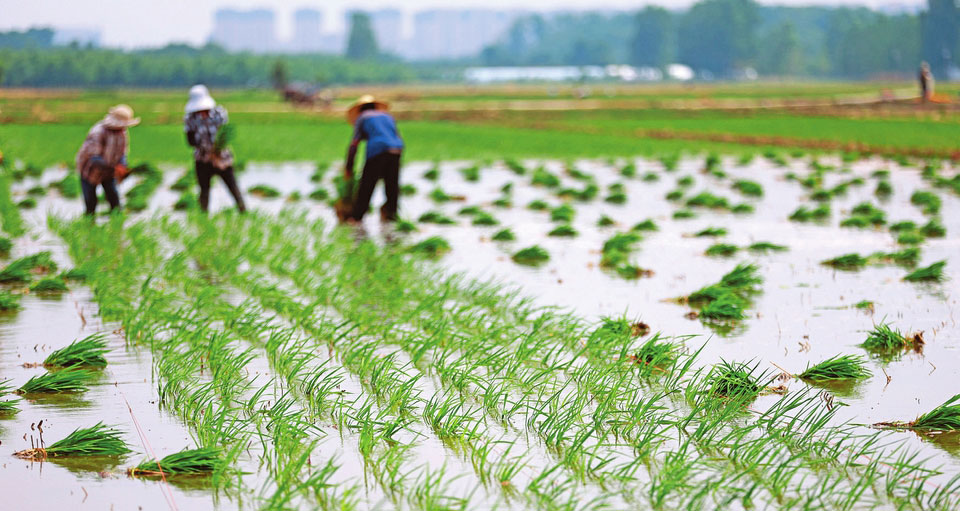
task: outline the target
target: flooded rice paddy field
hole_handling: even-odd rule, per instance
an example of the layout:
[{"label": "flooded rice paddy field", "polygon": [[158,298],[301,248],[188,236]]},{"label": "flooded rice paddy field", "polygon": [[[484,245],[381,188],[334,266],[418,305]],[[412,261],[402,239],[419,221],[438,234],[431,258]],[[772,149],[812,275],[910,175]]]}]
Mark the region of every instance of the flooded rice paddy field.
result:
[{"label": "flooded rice paddy field", "polygon": [[[89,254],[113,243],[123,247],[98,274],[57,297],[28,294],[0,323],[0,376],[16,386],[45,369],[30,366],[71,341],[99,331],[108,333],[108,363],[85,393],[20,400],[18,414],[0,417],[0,478],[23,489],[20,505],[165,508],[481,509],[776,508],[955,508],[959,502],[960,442],[957,435],[876,430],[868,425],[884,421],[911,421],[960,392],[960,343],[956,286],[960,275],[960,199],[946,186],[958,172],[947,163],[924,170],[925,163],[832,157],[706,161],[702,156],[677,160],[558,161],[409,163],[403,169],[402,217],[417,225],[414,233],[381,232],[376,213],[366,216],[364,235],[379,245],[385,237],[404,247],[437,235],[449,242],[449,252],[433,263],[353,251],[353,239],[328,232],[336,220],[329,205],[306,198],[317,187],[334,194],[333,169],[316,178],[314,164],[251,165],[239,176],[243,189],[266,183],[281,193],[279,198],[247,197],[259,215],[214,217],[213,224],[171,209],[182,193],[169,189],[185,169],[163,166],[164,179],[143,213],[128,214],[126,234],[100,218],[99,234],[69,221],[82,206],[51,191],[22,213],[29,232],[16,240],[9,260],[48,249],[62,268],[102,261]],[[121,458],[30,462],[12,456],[38,440],[41,419],[45,444],[100,421],[118,426],[134,453]],[[763,280],[738,321],[712,321],[691,316],[698,308],[677,299],[715,282],[743,261],[756,264]],[[213,478],[130,478],[125,470],[146,458],[220,442],[231,469]],[[768,389],[735,411],[713,409],[703,397],[706,372],[723,360],[749,363]],[[853,383],[814,386],[786,376],[838,354],[863,355],[873,376]],[[682,356],[661,374],[639,375],[626,357],[657,333],[682,347]],[[879,356],[859,346],[881,322],[909,334],[922,331],[923,348]],[[623,341],[624,351],[590,348],[602,338],[590,335],[605,316],[646,323],[651,332]],[[892,254],[914,246],[920,251],[913,266],[873,258],[861,267],[840,269],[820,263],[844,254]],[[623,260],[605,268],[603,244],[618,233],[640,234]],[[907,220],[923,226],[936,218],[946,235],[904,239],[889,226]],[[65,169],[50,169],[42,176],[13,183],[14,201],[65,176]],[[941,282],[906,282],[904,275],[938,261],[946,261]],[[546,249],[550,260],[534,267],[515,263],[510,256],[534,244]],[[569,315],[542,323],[507,291]],[[441,276],[456,272],[504,286],[499,296]],[[830,212],[817,220],[791,221],[798,207],[814,210],[825,203]],[[216,181],[210,208],[228,210],[233,203]],[[937,213],[924,201],[911,200],[919,189],[940,198]],[[455,221],[450,226],[416,221],[431,211]],[[855,211],[872,218],[864,227],[840,226]],[[130,303],[109,303],[108,319],[99,314],[111,289]],[[229,427],[204,421],[215,413],[242,421]],[[737,246],[733,255],[705,255],[717,243]],[[763,253],[744,249],[761,241],[787,248]],[[492,216],[496,225],[478,225],[472,205]],[[569,225],[577,236],[548,236],[558,225]],[[158,290],[145,310],[144,281]],[[494,235],[509,227],[516,240],[493,241]],[[658,230],[631,229],[649,219]],[[875,194],[880,182],[889,184],[889,194]],[[792,398],[804,406],[782,409]],[[544,200],[546,211],[527,207]]]}]

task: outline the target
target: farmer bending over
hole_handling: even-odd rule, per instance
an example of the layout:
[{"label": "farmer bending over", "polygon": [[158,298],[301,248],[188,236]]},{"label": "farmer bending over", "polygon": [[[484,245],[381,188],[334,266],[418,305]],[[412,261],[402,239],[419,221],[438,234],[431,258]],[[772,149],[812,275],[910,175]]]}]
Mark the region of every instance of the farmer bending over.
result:
[{"label": "farmer bending over", "polygon": [[76,157],[75,163],[81,178],[81,187],[87,215],[94,215],[98,201],[97,186],[102,186],[106,198],[113,212],[121,206],[115,180],[122,180],[127,174],[127,154],[129,147],[128,127],[136,126],[141,120],[134,117],[133,111],[129,106],[121,104],[111,108],[106,116],[89,130],[88,134]]},{"label": "farmer bending over", "polygon": [[381,220],[394,222],[397,218],[399,187],[399,172],[401,156],[404,144],[398,132],[394,118],[386,112],[387,104],[376,100],[372,95],[363,95],[347,113],[347,119],[354,127],[354,135],[348,150],[344,172],[345,178],[349,180],[353,178],[354,163],[358,146],[362,140],[366,140],[366,158],[352,210],[351,218],[353,222],[360,222],[369,207],[372,194],[378,180],[383,179],[387,199],[381,209]]},{"label": "farmer bending over", "polygon": [[[244,212],[246,208],[234,174],[233,156],[227,145],[228,139],[226,125],[228,121],[228,115],[225,108],[218,106],[204,85],[194,85],[189,92],[189,99],[186,105],[184,121],[186,137],[189,144],[194,147],[195,171],[200,190],[199,201],[201,208],[205,213],[208,209],[211,179],[215,175],[219,175],[232,195],[240,212]],[[223,130],[218,138],[218,132]]]}]

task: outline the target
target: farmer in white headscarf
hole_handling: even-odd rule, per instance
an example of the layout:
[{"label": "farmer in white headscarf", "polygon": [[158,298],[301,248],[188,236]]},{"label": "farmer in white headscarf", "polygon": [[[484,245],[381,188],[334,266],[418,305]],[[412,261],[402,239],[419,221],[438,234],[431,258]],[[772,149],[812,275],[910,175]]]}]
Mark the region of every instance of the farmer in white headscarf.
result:
[{"label": "farmer in white headscarf", "polygon": [[211,179],[215,175],[219,175],[226,185],[234,199],[240,212],[246,209],[242,195],[236,181],[233,164],[234,158],[228,146],[229,142],[228,115],[226,109],[217,105],[205,85],[194,85],[189,92],[189,99],[186,105],[184,121],[186,137],[189,144],[194,147],[195,171],[200,190],[199,201],[202,211],[208,210]]},{"label": "farmer in white headscarf", "polygon": [[81,187],[87,215],[94,215],[98,201],[97,186],[102,186],[106,198],[113,212],[121,206],[116,184],[116,180],[122,180],[127,174],[127,155],[130,143],[127,128],[138,125],[141,119],[135,117],[132,109],[128,105],[121,104],[111,108],[106,116],[92,127],[76,156],[75,162],[81,178]]}]

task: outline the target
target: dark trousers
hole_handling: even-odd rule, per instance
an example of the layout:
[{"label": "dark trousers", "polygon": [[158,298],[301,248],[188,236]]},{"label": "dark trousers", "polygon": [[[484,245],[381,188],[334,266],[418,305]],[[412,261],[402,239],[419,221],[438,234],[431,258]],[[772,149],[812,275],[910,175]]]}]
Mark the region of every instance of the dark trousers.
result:
[{"label": "dark trousers", "polygon": [[364,166],[352,211],[352,217],[357,221],[361,220],[369,208],[372,195],[378,181],[383,178],[386,196],[386,201],[381,210],[382,219],[388,221],[395,221],[397,217],[399,189],[399,174],[401,154],[384,152],[366,161]]},{"label": "dark trousers", "polygon": [[208,208],[211,180],[214,175],[219,175],[227,187],[234,199],[240,212],[244,212],[246,210],[244,201],[240,190],[237,184],[233,166],[223,170],[218,169],[209,163],[195,161],[195,171],[200,190],[199,202],[202,210],[207,212]]},{"label": "dark trousers", "polygon": [[[87,215],[94,215],[98,203],[97,190],[97,185],[91,183],[86,180],[81,178],[81,188]],[[118,209],[120,206],[119,194],[117,190],[115,180],[111,178],[104,181],[99,185],[103,187],[105,197],[110,205],[112,211]]]}]

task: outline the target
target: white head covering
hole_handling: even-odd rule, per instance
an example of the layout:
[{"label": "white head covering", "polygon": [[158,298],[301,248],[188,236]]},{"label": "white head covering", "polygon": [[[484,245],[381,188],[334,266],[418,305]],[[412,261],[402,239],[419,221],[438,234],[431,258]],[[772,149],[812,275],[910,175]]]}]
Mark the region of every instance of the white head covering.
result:
[{"label": "white head covering", "polygon": [[210,94],[206,86],[202,85],[194,85],[189,92],[189,99],[184,110],[188,114],[204,110],[212,110],[217,104]]}]

